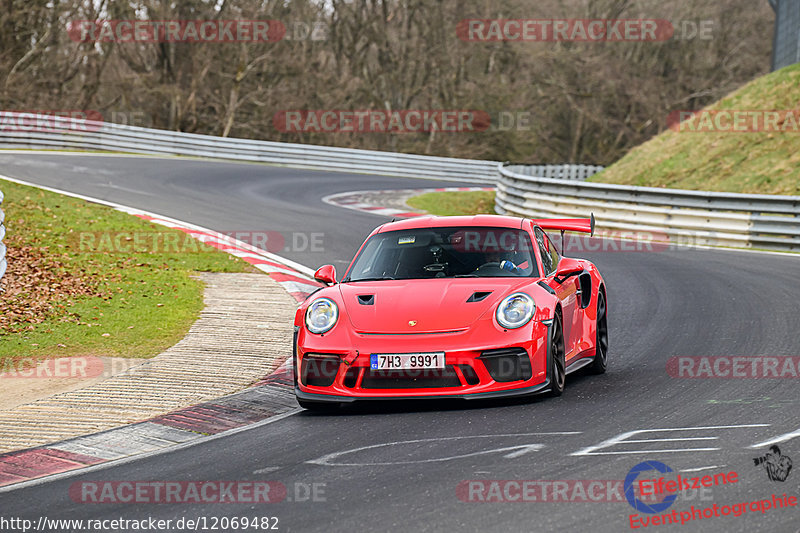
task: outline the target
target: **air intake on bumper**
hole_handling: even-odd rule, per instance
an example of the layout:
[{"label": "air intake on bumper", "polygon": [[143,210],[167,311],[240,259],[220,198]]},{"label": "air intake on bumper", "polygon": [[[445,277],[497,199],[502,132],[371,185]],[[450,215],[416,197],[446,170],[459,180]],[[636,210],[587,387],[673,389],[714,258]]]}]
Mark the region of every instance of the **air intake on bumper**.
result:
[{"label": "air intake on bumper", "polygon": [[519,347],[483,351],[479,357],[484,364],[491,377],[497,382],[508,382],[529,380],[532,376],[532,370],[529,356],[526,349]]}]

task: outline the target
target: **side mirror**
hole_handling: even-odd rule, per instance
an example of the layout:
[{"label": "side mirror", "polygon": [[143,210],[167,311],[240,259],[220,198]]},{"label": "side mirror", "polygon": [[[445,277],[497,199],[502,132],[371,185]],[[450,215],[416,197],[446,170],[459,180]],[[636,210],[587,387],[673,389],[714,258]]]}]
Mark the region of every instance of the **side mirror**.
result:
[{"label": "side mirror", "polygon": [[336,284],[336,271],[334,265],[324,265],[317,270],[314,275],[314,279],[320,282],[327,284]]},{"label": "side mirror", "polygon": [[571,276],[582,273],[584,269],[580,261],[575,259],[562,257],[555,274],[555,278],[557,282],[561,283]]}]

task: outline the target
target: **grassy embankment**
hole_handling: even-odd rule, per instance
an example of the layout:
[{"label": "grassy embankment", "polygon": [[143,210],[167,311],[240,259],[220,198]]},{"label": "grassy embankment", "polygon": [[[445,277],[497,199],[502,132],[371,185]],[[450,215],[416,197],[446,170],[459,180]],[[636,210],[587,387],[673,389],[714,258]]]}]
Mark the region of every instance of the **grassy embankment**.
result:
[{"label": "grassy embankment", "polygon": [[[710,131],[701,113],[693,122],[684,124],[679,131],[670,129],[633,149],[620,160],[593,177],[591,181],[647,186],[730,192],[800,195],[800,123],[783,113],[775,131],[744,132]],[[706,108],[710,110],[749,111],[792,111],[795,118],[800,117],[800,63],[756,79]],[[707,112],[705,119],[715,116]]]},{"label": "grassy embankment", "polygon": [[[702,113],[679,129],[669,129],[632,150],[621,159],[590,179],[591,181],[646,186],[729,192],[800,195],[800,63],[756,79],[705,109],[710,110],[749,111],[780,111],[782,119],[772,131],[710,131]],[[423,194],[407,201],[410,206],[438,215],[493,213],[494,192],[440,192]],[[792,109],[798,121],[784,120]],[[715,116],[709,113],[706,118]]]}]

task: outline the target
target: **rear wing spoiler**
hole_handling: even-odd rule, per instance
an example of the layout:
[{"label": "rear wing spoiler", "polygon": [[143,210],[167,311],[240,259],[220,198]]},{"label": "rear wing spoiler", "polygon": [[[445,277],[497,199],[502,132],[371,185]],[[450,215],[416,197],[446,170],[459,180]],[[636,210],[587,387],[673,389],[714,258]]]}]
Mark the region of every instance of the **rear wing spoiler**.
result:
[{"label": "rear wing spoiler", "polygon": [[537,225],[545,230],[558,230],[562,232],[566,231],[583,232],[593,235],[595,226],[595,218],[592,213],[589,218],[565,219],[532,219],[533,224]]}]

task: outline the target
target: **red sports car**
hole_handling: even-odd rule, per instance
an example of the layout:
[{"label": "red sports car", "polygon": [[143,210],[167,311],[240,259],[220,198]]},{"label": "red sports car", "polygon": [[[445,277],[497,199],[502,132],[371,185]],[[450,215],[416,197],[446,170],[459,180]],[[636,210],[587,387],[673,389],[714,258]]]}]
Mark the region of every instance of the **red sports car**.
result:
[{"label": "red sports car", "polygon": [[564,392],[566,374],[584,367],[595,373],[606,372],[608,344],[605,283],[596,266],[587,260],[562,257],[544,230],[570,231],[593,233],[594,218],[582,219],[536,220],[494,215],[422,217],[383,224],[370,233],[339,282],[333,265],[322,266],[314,277],[327,285],[309,296],[296,312],[293,355],[296,395],[301,406],[311,409],[362,399],[486,398]]}]

